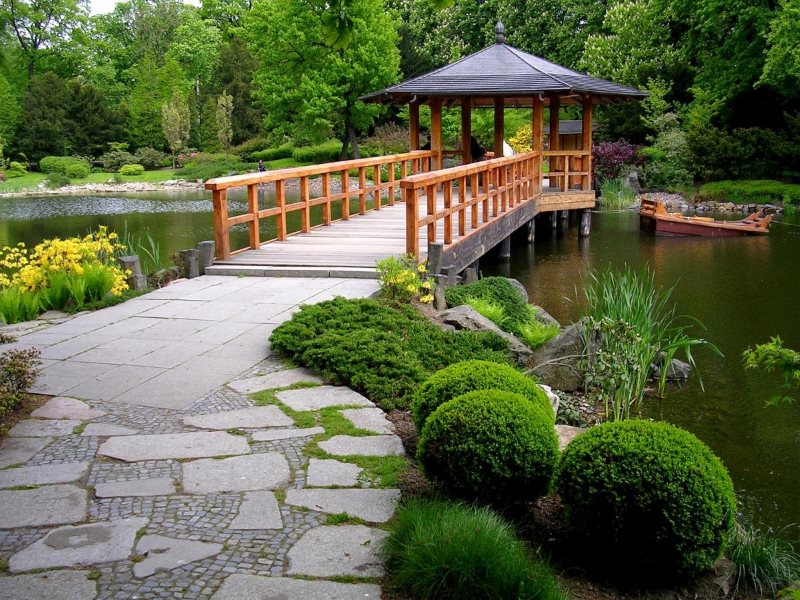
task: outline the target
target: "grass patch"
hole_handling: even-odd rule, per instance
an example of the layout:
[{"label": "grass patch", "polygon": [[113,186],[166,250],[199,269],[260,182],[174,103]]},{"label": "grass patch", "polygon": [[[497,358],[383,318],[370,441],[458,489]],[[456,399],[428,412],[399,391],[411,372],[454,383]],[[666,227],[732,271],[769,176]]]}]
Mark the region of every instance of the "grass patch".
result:
[{"label": "grass patch", "polygon": [[324,525],[356,524],[360,524],[362,525],[366,523],[364,520],[350,515],[346,512],[342,512],[332,515],[328,515],[325,521]]},{"label": "grass patch", "polygon": [[86,422],[84,422],[73,428],[72,433],[74,435],[81,435],[84,431],[87,428],[85,427],[89,424]]},{"label": "grass patch", "polygon": [[0,572],[7,572],[9,569],[9,565],[8,561],[4,559],[0,559]]},{"label": "grass patch", "polygon": [[13,486],[9,488],[6,489],[10,491],[15,491],[32,490],[37,489],[41,486],[37,485],[34,485],[30,484],[28,485],[23,485]]},{"label": "grass patch", "polygon": [[[0,194],[36,191],[41,183],[48,179],[48,174],[33,172],[17,178],[11,178],[0,184]],[[140,175],[134,176],[126,176],[125,182],[144,182],[157,183],[168,180],[185,179],[180,171],[166,170],[146,171]],[[99,173],[90,173],[86,178],[78,178],[70,180],[70,185],[99,184],[112,182],[115,173],[101,172]]]},{"label": "grass patch", "polygon": [[106,296],[99,301],[87,302],[79,307],[73,304],[67,306],[62,309],[65,313],[74,314],[80,312],[98,310],[121,304],[127,301],[150,292],[152,289],[146,289],[142,290],[128,290],[117,296]]},{"label": "grass patch", "polygon": [[416,499],[399,509],[390,534],[383,544],[382,551],[387,561],[387,575],[394,584],[419,599],[510,598],[522,600],[564,600],[565,596],[559,588],[556,579],[545,564],[531,558],[525,545],[516,538],[510,525],[486,507],[470,507],[462,504]]},{"label": "grass patch", "polygon": [[362,408],[360,407],[327,407],[320,410],[318,424],[325,429],[325,433],[315,438],[319,441],[331,438],[336,435],[361,436],[366,436],[375,435],[374,433],[355,427],[340,411],[344,408]]},{"label": "grass patch", "polygon": [[772,530],[763,531],[750,525],[738,524],[729,542],[729,547],[726,553],[735,566],[733,577],[734,597],[739,589],[756,591],[761,597],[766,592],[773,594],[800,579],[800,557],[790,543],[777,537]]},{"label": "grass patch", "polygon": [[800,204],[800,184],[793,184],[772,180],[725,180],[703,184],[697,193],[698,199],[726,202],[731,202],[736,204],[757,203],[766,203]]},{"label": "grass patch", "polygon": [[601,193],[600,201],[603,208],[614,209],[619,209],[626,208],[636,202],[636,195],[630,188],[626,186],[622,178],[610,179],[599,182]]},{"label": "grass patch", "polygon": [[316,420],[315,412],[305,411],[295,411],[281,402],[277,397],[277,393],[285,390],[319,387],[319,383],[309,382],[299,382],[292,385],[283,387],[266,390],[252,394],[251,397],[257,406],[277,405],[288,416],[293,419],[296,427],[301,428],[308,428],[316,426]]}]

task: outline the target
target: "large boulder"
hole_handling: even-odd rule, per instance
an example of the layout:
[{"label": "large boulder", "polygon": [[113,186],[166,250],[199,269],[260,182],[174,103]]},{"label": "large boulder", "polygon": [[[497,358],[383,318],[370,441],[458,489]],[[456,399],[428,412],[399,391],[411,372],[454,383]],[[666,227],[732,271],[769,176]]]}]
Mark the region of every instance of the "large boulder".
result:
[{"label": "large boulder", "polygon": [[529,303],[529,299],[527,291],[523,284],[517,280],[512,278],[507,278],[507,281],[519,292],[525,303]]},{"label": "large boulder", "polygon": [[534,318],[541,323],[545,325],[554,325],[560,328],[560,323],[542,307],[537,305],[533,305],[536,309],[536,313],[534,314]]},{"label": "large boulder", "polygon": [[575,391],[582,388],[584,377],[579,365],[585,347],[582,323],[578,322],[565,327],[558,336],[553,338],[534,351],[530,361],[533,366],[530,372],[538,377],[540,381],[556,390],[565,391]]},{"label": "large boulder", "polygon": [[533,351],[516,337],[502,330],[494,323],[467,305],[460,305],[442,312],[439,317],[444,325],[454,327],[458,330],[485,331],[491,331],[507,341],[509,350],[517,363],[522,366],[526,366],[533,355]]},{"label": "large boulder", "polygon": [[[688,379],[692,369],[692,365],[677,359],[673,358],[667,371],[666,380],[672,382],[684,381]],[[665,357],[664,353],[660,353],[652,365],[650,374],[653,379],[659,379],[661,376],[661,371]]]}]

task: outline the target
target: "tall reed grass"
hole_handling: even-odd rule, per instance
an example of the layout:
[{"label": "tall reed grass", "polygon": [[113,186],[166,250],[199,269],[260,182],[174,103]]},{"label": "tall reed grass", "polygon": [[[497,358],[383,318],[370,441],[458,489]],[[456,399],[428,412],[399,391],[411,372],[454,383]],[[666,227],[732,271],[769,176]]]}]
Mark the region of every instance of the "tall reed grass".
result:
[{"label": "tall reed grass", "polygon": [[629,188],[625,184],[623,179],[618,178],[616,179],[607,179],[599,182],[599,186],[601,193],[600,201],[602,208],[619,209],[626,208],[636,202],[636,194]]},{"label": "tall reed grass", "polygon": [[162,269],[166,266],[161,256],[160,244],[153,236],[148,227],[140,232],[135,234],[128,229],[128,225],[126,220],[121,238],[121,242],[127,249],[127,253],[139,256],[142,272],[147,275],[152,274]]},{"label": "tall reed grass", "polygon": [[586,348],[590,350],[594,338],[598,346],[596,350],[587,354],[586,360],[590,376],[606,402],[607,417],[617,420],[630,418],[631,410],[637,410],[644,396],[647,383],[654,365],[662,365],[657,383],[658,393],[663,395],[671,361],[679,354],[691,365],[695,366],[693,348],[704,345],[719,353],[715,346],[704,339],[692,337],[690,332],[694,325],[702,325],[694,318],[678,314],[672,300],[673,287],[662,291],[656,287],[653,273],[647,268],[638,273],[627,265],[622,271],[610,267],[601,273],[591,272],[585,289],[587,325],[584,330]]},{"label": "tall reed grass", "polygon": [[770,596],[800,579],[800,557],[790,543],[776,536],[772,530],[763,531],[748,524],[738,524],[729,542],[727,554],[735,568],[733,574],[733,596],[740,590],[752,590],[762,596],[767,592]]}]

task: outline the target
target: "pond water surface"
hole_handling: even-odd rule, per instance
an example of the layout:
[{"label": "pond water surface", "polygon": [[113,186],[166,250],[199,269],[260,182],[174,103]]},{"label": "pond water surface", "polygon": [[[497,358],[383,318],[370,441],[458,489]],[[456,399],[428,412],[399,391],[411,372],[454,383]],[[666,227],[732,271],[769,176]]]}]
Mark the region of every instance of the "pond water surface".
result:
[{"label": "pond water surface", "polygon": [[[639,233],[637,215],[627,212],[594,213],[591,238],[578,241],[576,227],[561,234],[540,227],[535,244],[515,243],[510,264],[482,263],[483,274],[503,274],[522,280],[532,299],[564,323],[577,318],[576,295],[588,269],[614,265],[651,266],[660,285],[676,287],[673,296],[680,312],[697,318],[707,327],[702,335],[719,347],[725,358],[703,349],[696,354],[705,390],[696,375],[682,388],[670,388],[665,399],[648,401],[647,414],[670,421],[694,432],[722,458],[732,474],[746,514],[759,524],[779,528],[800,521],[800,403],[765,409],[764,403],[781,390],[778,376],[743,370],[740,355],[747,347],[779,334],[787,346],[800,350],[800,217],[784,217],[772,226],[771,235],[759,238],[652,238]],[[121,233],[126,226],[135,233],[146,229],[160,242],[163,257],[213,237],[210,196],[201,192],[175,195],[29,197],[0,200],[0,246],[22,241],[30,246],[48,237],[81,235],[103,223]],[[244,247],[248,241],[245,227],[232,232],[232,247]],[[244,196],[231,196],[231,214],[244,210]],[[784,534],[799,540],[797,528]],[[269,205],[270,197],[264,197],[261,206]]]}]

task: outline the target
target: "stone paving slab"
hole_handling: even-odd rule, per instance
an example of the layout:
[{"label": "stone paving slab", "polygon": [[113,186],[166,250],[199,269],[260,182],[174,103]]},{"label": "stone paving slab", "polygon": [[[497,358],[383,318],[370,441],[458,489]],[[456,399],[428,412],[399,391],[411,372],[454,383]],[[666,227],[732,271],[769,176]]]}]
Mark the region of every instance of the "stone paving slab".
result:
[{"label": "stone paving slab", "polygon": [[165,369],[124,364],[115,367],[97,378],[91,379],[69,389],[69,394],[78,398],[96,400],[111,400],[155,377],[164,373]]},{"label": "stone paving slab", "polygon": [[216,431],[214,432],[200,432],[127,436],[110,438],[99,447],[98,454],[129,462],[149,460],[197,458],[217,456],[249,454],[250,448],[245,437]]},{"label": "stone paving slab", "polygon": [[232,530],[282,529],[284,525],[279,506],[274,493],[265,491],[253,491],[245,493],[238,514],[228,528]]},{"label": "stone paving slab", "polygon": [[81,424],[81,421],[69,419],[52,420],[27,419],[18,422],[7,434],[12,437],[60,437],[71,434],[74,428]]},{"label": "stone paving slab", "polygon": [[350,421],[356,428],[380,434],[392,434],[395,430],[394,426],[386,417],[384,411],[376,407],[374,408],[348,409],[341,410],[342,415]]},{"label": "stone paving slab", "polygon": [[155,496],[175,494],[176,490],[173,480],[170,478],[154,478],[146,479],[100,483],[96,484],[95,489],[95,494],[98,498]]},{"label": "stone paving slab", "polygon": [[252,575],[232,574],[226,578],[218,592],[212,596],[212,600],[359,600],[372,599],[379,600],[381,596],[381,587],[374,584],[355,584],[326,581],[314,581],[281,577],[265,577]]},{"label": "stone paving slab", "polygon": [[41,573],[11,576],[0,579],[0,600],[91,600],[97,596],[97,582],[88,579],[89,571],[80,571],[62,570],[60,571],[49,571]]},{"label": "stone paving slab", "polygon": [[113,424],[103,423],[89,423],[81,433],[81,436],[86,437],[101,437],[124,436],[139,434],[138,430]]},{"label": "stone paving slab", "polygon": [[354,436],[338,435],[319,443],[320,448],[331,455],[340,456],[358,455],[365,456],[379,456],[404,455],[405,453],[401,440],[395,435]]},{"label": "stone paving slab", "polygon": [[336,460],[310,458],[307,474],[307,486],[320,487],[336,486],[351,487],[356,485],[359,474],[364,470],[354,464],[341,462]]},{"label": "stone paving slab", "polygon": [[[185,364],[174,368],[163,370],[153,377],[139,382],[113,398],[113,402],[139,406],[146,406],[176,410],[183,410],[212,390],[222,385],[229,379],[230,375],[194,369],[191,364]],[[132,369],[155,369],[152,367],[128,367]],[[246,369],[252,365],[242,364],[242,370]],[[261,355],[253,364],[263,359]]]},{"label": "stone paving slab", "polygon": [[360,394],[346,387],[336,386],[318,386],[316,387],[281,391],[276,394],[280,401],[294,410],[299,411],[314,411],[333,406],[375,406],[372,402]]},{"label": "stone paving slab", "polygon": [[83,478],[89,473],[89,462],[78,462],[16,468],[12,469],[0,470],[0,488],[7,488],[19,486],[56,484],[73,482]]},{"label": "stone paving slab", "polygon": [[76,399],[68,397],[55,397],[42,406],[33,411],[30,416],[35,417],[53,419],[61,419],[90,420],[107,414],[103,411],[90,408],[86,403]]},{"label": "stone paving slab", "polygon": [[393,489],[289,489],[286,496],[286,504],[304,507],[329,514],[345,513],[369,522],[380,523],[388,521],[393,515],[400,497],[400,491]]},{"label": "stone paving slab", "polygon": [[45,536],[11,557],[9,561],[10,572],[17,572],[58,567],[86,566],[123,560],[130,557],[137,531],[148,523],[145,517],[132,518],[74,526],[62,527],[52,530]]},{"label": "stone paving slab", "polygon": [[315,374],[314,372],[304,368],[295,368],[275,372],[267,375],[237,380],[228,383],[229,387],[240,393],[249,394],[265,390],[290,386],[302,382],[325,383],[324,379]]},{"label": "stone paving slab", "polygon": [[87,491],[71,484],[59,484],[24,490],[8,490],[0,491],[0,529],[4,529],[48,525],[58,525],[83,521],[87,514]]},{"label": "stone paving slab", "polygon": [[273,489],[288,482],[290,475],[289,464],[282,453],[257,454],[221,459],[204,459],[182,464],[183,478],[183,488],[186,493],[203,494],[219,492],[234,492]]},{"label": "stone paving slab", "polygon": [[320,577],[346,576],[365,577],[378,577],[384,574],[383,563],[378,553],[380,544],[388,536],[388,532],[359,525],[341,525],[337,526],[322,526],[314,528],[303,535],[287,554],[288,563],[287,574]]},{"label": "stone paving slab", "polygon": [[145,535],[139,541],[136,547],[136,553],[146,555],[145,559],[134,564],[133,570],[136,577],[144,578],[164,570],[168,571],[192,562],[216,555],[222,550],[222,544],[172,538],[159,535]]},{"label": "stone paving slab", "polygon": [[579,435],[587,430],[587,428],[577,427],[566,425],[556,424],[555,427],[559,443],[559,450],[563,451],[572,440]]},{"label": "stone paving slab", "polygon": [[205,429],[225,430],[235,428],[287,427],[294,424],[293,420],[289,417],[275,405],[257,407],[213,413],[204,415],[194,416],[184,418],[184,425]]},{"label": "stone paving slab", "polygon": [[310,428],[281,428],[262,431],[254,431],[251,438],[255,441],[272,441],[317,435],[325,432],[322,427],[312,427]]},{"label": "stone paving slab", "polygon": [[13,465],[25,463],[51,443],[54,438],[6,438],[0,442],[0,468],[4,468]]}]

